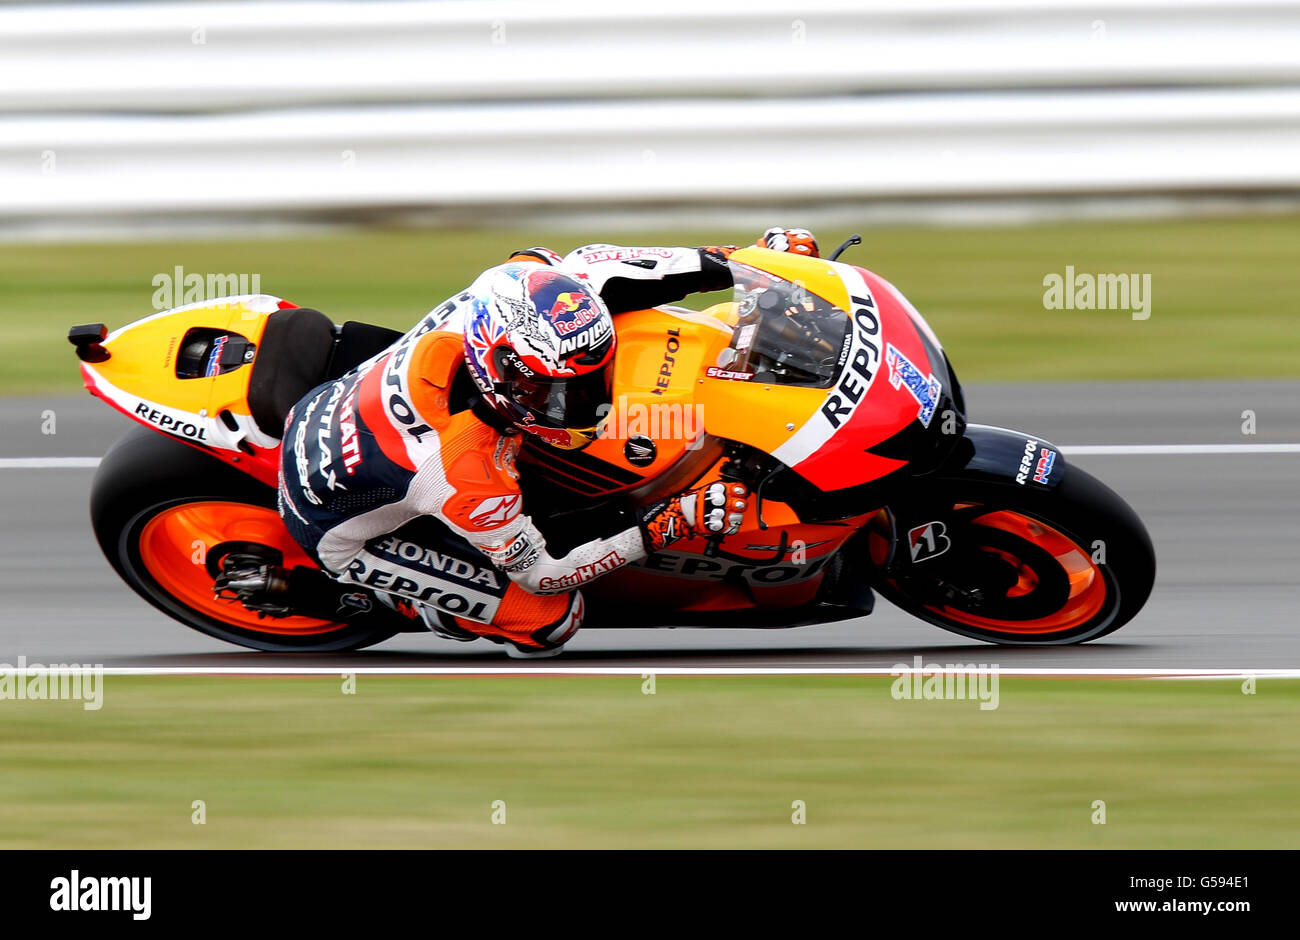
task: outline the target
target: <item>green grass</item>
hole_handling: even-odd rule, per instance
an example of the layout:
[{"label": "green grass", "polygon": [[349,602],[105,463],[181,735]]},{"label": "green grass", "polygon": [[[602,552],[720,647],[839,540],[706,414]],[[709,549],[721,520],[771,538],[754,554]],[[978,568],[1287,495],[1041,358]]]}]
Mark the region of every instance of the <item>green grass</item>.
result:
[{"label": "green grass", "polygon": [[[1078,223],[994,228],[874,228],[864,231],[865,243],[846,257],[894,281],[932,322],[965,381],[986,381],[1265,377],[1300,377],[1300,357],[1294,353],[1300,333],[1300,218],[1293,216],[1163,221]],[[360,319],[404,327],[514,249],[544,243],[563,252],[584,241],[611,240],[626,244],[695,244],[750,241],[756,233],[738,230],[562,233],[501,229],[427,232],[372,231],[285,240],[0,246],[0,394],[72,392],[78,388],[75,361],[64,337],[72,323],[104,321],[113,327],[152,313],[153,277],[181,265],[188,273],[259,273],[263,290],[323,310],[338,320]],[[1152,276],[1152,316],[1136,322],[1125,312],[1043,310],[1043,277],[1069,265],[1079,272],[1148,273]],[[822,229],[821,242],[829,250],[846,232]]]},{"label": "green grass", "polygon": [[[656,695],[641,694],[641,678],[361,678],[355,695],[343,695],[340,678],[107,678],[103,709],[85,712],[77,702],[1,702],[0,847],[827,847],[1294,848],[1300,845],[1299,682],[1263,679],[1251,696],[1236,682],[1002,679],[998,709],[983,712],[971,701],[895,701],[889,679],[844,677],[658,678]],[[1106,825],[1092,824],[1093,800],[1106,801]],[[206,801],[206,825],[191,823],[194,800]],[[790,822],[795,799],[806,803],[806,825]],[[495,800],[505,801],[506,825],[490,823]]]}]

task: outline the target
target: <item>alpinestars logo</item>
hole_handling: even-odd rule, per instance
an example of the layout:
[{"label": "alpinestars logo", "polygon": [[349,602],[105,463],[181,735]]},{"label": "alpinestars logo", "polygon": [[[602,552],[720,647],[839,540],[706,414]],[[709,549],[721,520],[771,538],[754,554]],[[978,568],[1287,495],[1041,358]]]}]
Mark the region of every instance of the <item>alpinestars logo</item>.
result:
[{"label": "alpinestars logo", "polygon": [[520,495],[493,497],[481,502],[469,515],[469,520],[475,527],[483,529],[497,528],[513,519],[519,513]]}]

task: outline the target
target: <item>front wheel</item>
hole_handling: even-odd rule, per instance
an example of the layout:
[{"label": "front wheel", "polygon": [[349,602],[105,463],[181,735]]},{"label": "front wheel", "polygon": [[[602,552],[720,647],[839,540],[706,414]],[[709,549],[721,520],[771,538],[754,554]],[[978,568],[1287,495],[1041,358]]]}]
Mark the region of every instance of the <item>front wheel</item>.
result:
[{"label": "front wheel", "polygon": [[875,588],[888,600],[917,617],[960,635],[995,643],[1040,645],[1078,643],[1112,633],[1133,618],[1148,600],[1155,577],[1155,553],[1145,527],[1123,499],[1091,475],[1071,465],[1054,488],[965,476],[936,481],[926,495],[879,514],[867,536]]}]

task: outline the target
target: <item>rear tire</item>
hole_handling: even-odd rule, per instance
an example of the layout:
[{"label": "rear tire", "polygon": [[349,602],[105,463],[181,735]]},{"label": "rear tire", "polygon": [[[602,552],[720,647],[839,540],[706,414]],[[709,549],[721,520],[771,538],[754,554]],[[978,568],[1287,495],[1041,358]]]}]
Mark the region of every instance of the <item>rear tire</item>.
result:
[{"label": "rear tire", "polygon": [[[313,564],[295,544],[276,514],[276,494],[271,488],[188,445],[144,428],[133,428],[110,449],[96,472],[91,497],[91,521],[97,540],[108,561],[128,585],[153,606],[198,632],[245,647],[265,651],[321,652],[355,650],[381,642],[400,632],[400,626],[385,619],[398,616],[377,602],[369,612],[339,623],[300,617],[259,619],[235,600],[212,601],[199,590],[210,575],[205,558],[194,560],[198,547],[172,536],[183,529],[175,520],[183,521],[186,510],[219,528],[226,519],[242,523],[245,536],[250,527],[267,535],[258,541],[294,558],[293,564]],[[204,555],[219,542],[226,540],[204,540]]]},{"label": "rear tire", "polygon": [[[887,564],[893,537],[877,529],[869,537],[873,586],[889,601],[921,619],[963,636],[1000,644],[1043,645],[1082,643],[1112,633],[1130,621],[1144,606],[1153,587],[1156,563],[1151,539],[1139,518],[1120,496],[1084,470],[1070,465],[1055,488],[985,478],[958,477],[929,481],[923,495],[894,509],[898,541]],[[951,533],[951,552],[912,562],[908,528],[932,521],[946,521]]]}]

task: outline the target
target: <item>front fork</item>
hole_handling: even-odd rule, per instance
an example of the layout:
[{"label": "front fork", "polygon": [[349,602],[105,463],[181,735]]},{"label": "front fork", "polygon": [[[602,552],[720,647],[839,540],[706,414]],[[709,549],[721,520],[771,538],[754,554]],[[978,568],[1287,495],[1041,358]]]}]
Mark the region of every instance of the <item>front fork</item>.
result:
[{"label": "front fork", "polygon": [[987,512],[986,506],[961,504],[959,483],[965,479],[1047,489],[1055,488],[1066,471],[1065,459],[1053,443],[1020,431],[981,425],[967,425],[963,437],[942,467],[927,475],[915,477],[868,525],[879,541],[871,541],[871,557],[879,575],[924,594],[937,603],[976,609],[991,595],[1017,581],[1013,568],[972,547],[967,527],[974,518]]}]

